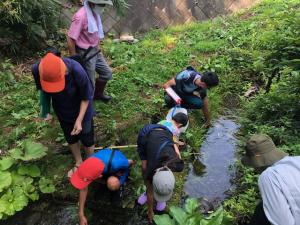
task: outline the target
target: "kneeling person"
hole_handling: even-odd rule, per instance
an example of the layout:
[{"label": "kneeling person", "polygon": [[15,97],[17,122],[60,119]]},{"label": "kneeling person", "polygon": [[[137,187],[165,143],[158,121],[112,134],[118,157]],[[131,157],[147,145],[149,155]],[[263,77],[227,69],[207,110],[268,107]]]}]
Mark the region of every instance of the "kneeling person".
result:
[{"label": "kneeling person", "polygon": [[121,151],[117,150],[108,149],[104,149],[92,155],[81,164],[76,171],[72,176],[70,180],[74,187],[80,190],[79,201],[79,211],[80,225],[87,225],[87,220],[84,213],[84,208],[88,191],[88,185],[93,181],[104,176],[108,177],[107,182],[107,186],[109,190],[113,191],[117,191],[124,183],[128,175],[129,167],[133,164],[133,160],[127,158]]}]

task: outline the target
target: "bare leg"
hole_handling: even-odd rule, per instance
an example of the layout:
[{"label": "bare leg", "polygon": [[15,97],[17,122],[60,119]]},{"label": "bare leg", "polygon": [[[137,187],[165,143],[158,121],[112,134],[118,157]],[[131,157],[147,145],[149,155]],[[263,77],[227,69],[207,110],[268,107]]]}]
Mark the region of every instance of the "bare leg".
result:
[{"label": "bare leg", "polygon": [[141,167],[142,171],[142,175],[145,181],[146,181],[146,174],[147,164],[147,160],[142,160],[141,162],[143,163],[141,164],[142,168]]},{"label": "bare leg", "polygon": [[77,143],[73,144],[69,144],[69,146],[75,160],[76,167],[77,166],[78,166],[82,163],[82,159],[80,149],[80,145],[78,141]]},{"label": "bare leg", "polygon": [[89,147],[84,147],[85,153],[87,157],[93,154],[94,152],[95,145],[93,145]]}]

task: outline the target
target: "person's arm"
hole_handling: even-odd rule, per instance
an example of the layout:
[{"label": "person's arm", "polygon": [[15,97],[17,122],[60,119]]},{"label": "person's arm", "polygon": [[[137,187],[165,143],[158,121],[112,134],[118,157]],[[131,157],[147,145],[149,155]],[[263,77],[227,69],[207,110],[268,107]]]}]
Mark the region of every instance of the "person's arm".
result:
[{"label": "person's arm", "polygon": [[86,112],[87,108],[88,108],[89,100],[82,100],[80,105],[80,109],[79,114],[75,122],[74,127],[71,133],[71,135],[76,135],[80,133],[82,129],[82,121]]},{"label": "person's arm", "polygon": [[70,56],[72,56],[76,54],[75,45],[75,40],[71,38],[68,36],[67,37],[67,43]]},{"label": "person's arm", "polygon": [[35,82],[36,88],[38,90],[42,90],[41,84],[40,81],[39,72],[39,68],[38,70],[39,63],[37,63],[33,65],[31,69],[33,77]]},{"label": "person's arm", "polygon": [[77,13],[73,16],[72,21],[67,36],[67,43],[68,45],[69,53],[71,56],[76,54],[76,50],[75,48],[76,42],[81,34],[82,31],[84,26],[84,18],[81,16],[77,15]]},{"label": "person's arm", "polygon": [[165,89],[174,85],[176,85],[175,79],[173,78],[171,79],[165,83],[163,85],[164,90]]},{"label": "person's arm", "polygon": [[88,223],[84,213],[84,209],[87,196],[88,192],[88,187],[85,188],[81,190],[80,189],[79,200],[79,215],[80,225],[88,225]]},{"label": "person's arm", "polygon": [[174,149],[179,158],[181,159],[181,154],[179,149],[176,143],[174,145]]},{"label": "person's arm", "polygon": [[287,188],[286,184],[280,184],[278,180],[275,176],[273,172],[265,171],[260,175],[258,183],[263,202],[264,211],[267,217],[271,224],[276,225],[295,225],[295,220],[293,216],[288,202],[286,198],[283,193],[283,188],[285,187]]},{"label": "person's arm", "polygon": [[211,126],[210,117],[209,110],[209,106],[208,99],[206,96],[203,100],[203,105],[202,110],[204,115],[205,121],[205,125],[203,125],[207,128]]},{"label": "person's arm", "polygon": [[147,215],[148,213],[148,219],[151,224],[154,216],[153,207],[154,200],[153,199],[153,187],[152,183],[148,180],[146,180],[146,185],[147,199],[148,211]]}]

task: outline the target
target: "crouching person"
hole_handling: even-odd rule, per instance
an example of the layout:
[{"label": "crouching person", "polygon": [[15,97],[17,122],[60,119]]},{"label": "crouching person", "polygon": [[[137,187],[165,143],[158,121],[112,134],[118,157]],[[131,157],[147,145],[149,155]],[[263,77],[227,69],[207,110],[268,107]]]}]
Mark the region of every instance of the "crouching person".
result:
[{"label": "crouching person", "polygon": [[141,206],[147,202],[148,208],[148,216],[149,222],[152,222],[154,214],[153,207],[155,198],[156,204],[156,211],[162,211],[166,208],[166,203],[172,196],[175,183],[175,178],[172,172],[181,172],[183,169],[183,162],[180,158],[180,153],[175,150],[175,145],[173,141],[173,135],[167,127],[159,124],[150,124],[143,127],[140,132],[137,140],[139,156],[142,162],[142,172],[146,187],[146,193],[144,193],[139,197],[138,202]]},{"label": "crouching person", "polygon": [[262,200],[257,206],[254,214],[250,223],[252,225],[296,225],[300,224],[300,156],[290,156],[286,153],[277,149],[270,137],[266,135],[261,134],[259,135],[253,135],[246,144],[246,155],[242,160],[243,164],[257,168],[258,172],[262,172],[259,177],[258,184]]},{"label": "crouching person", "polygon": [[[163,89],[172,88],[175,92],[182,100],[181,107],[188,109],[202,109],[204,115],[205,121],[205,127],[209,127],[211,125],[210,118],[208,101],[207,90],[218,85],[219,84],[219,80],[218,76],[214,73],[209,71],[202,74],[197,72],[193,67],[189,66],[178,74],[173,78],[166,82],[163,86]],[[171,108],[176,105],[176,103],[172,98],[172,97],[165,93],[165,102],[167,107]]]},{"label": "crouching person", "polygon": [[79,199],[79,213],[80,225],[88,225],[87,220],[84,213],[84,209],[87,196],[88,192],[88,186],[93,180],[99,179],[103,176],[107,177],[107,188],[111,191],[118,191],[119,189],[124,183],[128,175],[130,166],[133,164],[133,160],[127,158],[121,151],[117,150],[108,149],[104,149],[92,155],[81,164],[73,175],[72,175],[70,180],[72,185],[76,188],[80,190]]}]

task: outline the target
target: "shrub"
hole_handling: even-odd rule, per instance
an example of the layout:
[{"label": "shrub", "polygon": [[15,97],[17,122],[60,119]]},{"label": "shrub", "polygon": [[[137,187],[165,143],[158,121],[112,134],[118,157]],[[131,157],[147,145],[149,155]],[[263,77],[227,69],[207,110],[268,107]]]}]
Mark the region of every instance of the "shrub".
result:
[{"label": "shrub", "polygon": [[45,44],[45,40],[56,35],[60,24],[59,19],[60,10],[58,5],[55,1],[39,0],[40,1],[32,0],[4,0],[0,2],[0,12],[1,16],[0,21],[0,49],[2,53],[7,54],[12,53],[16,54],[27,53],[23,50],[28,49],[34,50],[39,48]]}]

